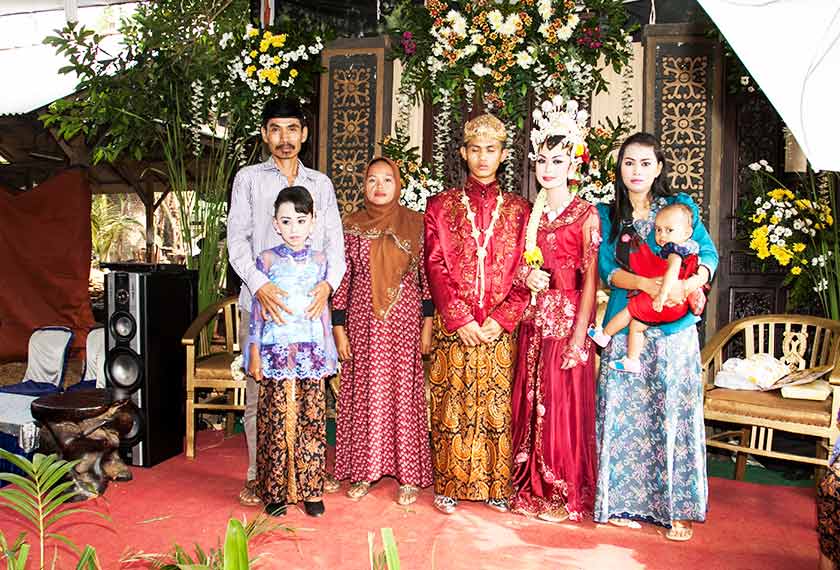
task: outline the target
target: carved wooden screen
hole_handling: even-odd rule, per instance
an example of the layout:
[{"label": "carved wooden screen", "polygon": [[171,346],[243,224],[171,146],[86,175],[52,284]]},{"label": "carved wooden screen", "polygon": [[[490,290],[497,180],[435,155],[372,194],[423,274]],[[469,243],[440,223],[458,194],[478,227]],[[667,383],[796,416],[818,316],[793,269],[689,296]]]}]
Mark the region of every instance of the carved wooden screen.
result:
[{"label": "carved wooden screen", "polygon": [[[722,132],[721,126],[722,54],[720,43],[708,37],[704,28],[692,25],[674,24],[650,25],[645,28],[645,47],[644,118],[645,130],[653,133],[659,140],[669,167],[669,182],[672,190],[689,194],[699,206],[712,239],[719,244],[720,216],[720,183]],[[716,311],[707,311],[705,318],[707,336],[719,328]],[[714,308],[719,291],[716,285],[710,293],[710,306]]]},{"label": "carved wooden screen", "polygon": [[753,315],[785,312],[786,296],[782,284],[784,273],[779,272],[773,264],[762,262],[749,252],[745,238],[747,232],[737,214],[746,194],[750,191],[749,164],[765,159],[779,174],[784,168],[783,122],[764,95],[757,92],[726,93],[724,115],[725,123],[724,158],[722,174],[721,203],[721,226],[718,244],[721,260],[717,283],[720,293],[717,309],[719,321],[726,322]]},{"label": "carved wooden screen", "polygon": [[342,39],[329,44],[323,52],[322,59],[326,71],[322,74],[320,91],[319,152],[318,168],[329,176],[334,185],[339,206],[342,215],[356,210],[363,202],[363,179],[365,165],[380,151],[379,144],[390,129],[391,119],[392,62],[386,59],[387,38],[377,37],[361,39]]}]

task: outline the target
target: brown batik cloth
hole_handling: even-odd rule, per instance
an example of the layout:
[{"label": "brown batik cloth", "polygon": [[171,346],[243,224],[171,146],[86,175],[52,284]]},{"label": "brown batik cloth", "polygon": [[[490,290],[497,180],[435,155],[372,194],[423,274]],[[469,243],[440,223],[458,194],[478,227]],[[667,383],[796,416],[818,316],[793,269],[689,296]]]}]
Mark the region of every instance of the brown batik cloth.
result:
[{"label": "brown batik cloth", "polygon": [[289,380],[275,381],[268,379],[260,388],[257,417],[257,494],[264,503],[289,503],[319,499],[323,494],[326,442],[325,401],[324,380]]},{"label": "brown batik cloth", "polygon": [[505,499],[511,496],[511,392],[513,353],[512,335],[504,332],[495,342],[470,348],[463,346],[456,334],[447,334],[437,317],[435,324],[435,348],[430,376],[431,414],[435,493],[458,499],[476,500]]},{"label": "brown batik cloth", "polygon": [[840,459],[837,459],[828,469],[825,476],[818,486],[817,495],[817,508],[818,522],[817,527],[819,538],[820,551],[837,566],[840,562]]}]

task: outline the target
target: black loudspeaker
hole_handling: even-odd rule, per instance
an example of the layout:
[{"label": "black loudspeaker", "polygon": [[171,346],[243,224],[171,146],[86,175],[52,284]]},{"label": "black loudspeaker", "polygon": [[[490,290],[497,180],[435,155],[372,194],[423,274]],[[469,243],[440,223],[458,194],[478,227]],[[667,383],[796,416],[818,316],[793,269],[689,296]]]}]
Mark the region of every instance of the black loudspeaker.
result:
[{"label": "black loudspeaker", "polygon": [[185,428],[185,351],[180,340],[197,314],[197,272],[169,266],[139,265],[132,267],[121,263],[120,268],[105,275],[107,325],[106,330],[106,379],[115,399],[132,399],[134,410],[134,424],[130,433],[121,442],[121,451],[127,463],[136,466],[149,467],[182,453]]}]

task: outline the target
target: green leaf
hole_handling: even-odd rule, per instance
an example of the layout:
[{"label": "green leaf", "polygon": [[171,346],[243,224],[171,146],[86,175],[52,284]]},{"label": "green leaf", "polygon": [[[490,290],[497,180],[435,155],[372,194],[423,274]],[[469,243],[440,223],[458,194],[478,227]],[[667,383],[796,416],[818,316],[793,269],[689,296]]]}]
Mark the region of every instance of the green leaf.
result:
[{"label": "green leaf", "polygon": [[21,456],[13,454],[4,449],[0,448],[0,458],[1,458],[15,465],[28,476],[32,476],[35,472],[35,468],[29,460]]},{"label": "green leaf", "polygon": [[87,545],[82,553],[77,565],[76,570],[99,570],[99,565],[95,549],[89,545]]},{"label": "green leaf", "polygon": [[224,570],[248,570],[249,566],[248,555],[248,539],[244,527],[240,521],[233,518],[229,520],[225,539],[224,554]]},{"label": "green leaf", "polygon": [[55,533],[46,533],[47,537],[57,540],[63,543],[69,547],[75,554],[80,555],[82,551],[74,542],[63,534]]},{"label": "green leaf", "polygon": [[381,534],[385,551],[385,556],[387,563],[388,570],[400,570],[400,563],[397,548],[396,541],[394,537],[392,529],[387,527],[381,529]]}]

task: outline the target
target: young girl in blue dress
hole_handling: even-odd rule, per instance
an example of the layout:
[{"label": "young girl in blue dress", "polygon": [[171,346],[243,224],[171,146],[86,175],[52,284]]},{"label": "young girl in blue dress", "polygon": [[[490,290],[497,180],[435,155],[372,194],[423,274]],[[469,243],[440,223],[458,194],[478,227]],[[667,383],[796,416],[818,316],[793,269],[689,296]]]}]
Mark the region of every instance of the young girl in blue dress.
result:
[{"label": "young girl in blue dress", "polygon": [[252,304],[249,339],[243,350],[246,360],[246,369],[260,385],[257,419],[257,493],[269,514],[277,516],[284,514],[288,503],[304,502],[304,510],[310,517],[324,514],[323,495],[326,441],[324,379],[336,372],[337,354],[332,334],[329,307],[321,315],[309,319],[305,310],[311,303],[310,290],[326,277],[327,261],[323,252],[312,250],[308,242],[314,223],[313,200],[307,189],[293,185],[280,191],[275,202],[273,226],[283,240],[283,244],[261,252],[255,264],[274,284],[287,293],[284,301],[290,312],[283,315],[283,322],[274,322],[255,297]]}]

